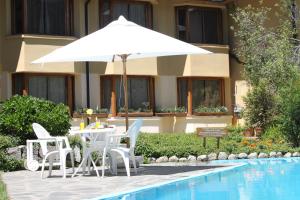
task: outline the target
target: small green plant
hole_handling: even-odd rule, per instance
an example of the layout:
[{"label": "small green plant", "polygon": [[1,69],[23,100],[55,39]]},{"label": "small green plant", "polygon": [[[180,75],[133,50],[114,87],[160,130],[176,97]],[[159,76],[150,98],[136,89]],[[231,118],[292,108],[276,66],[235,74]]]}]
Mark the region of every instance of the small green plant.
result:
[{"label": "small green plant", "polygon": [[174,106],[176,107],[163,108],[159,108],[161,107],[156,108],[156,112],[159,113],[182,113],[186,112],[186,111],[185,107],[178,107]]},{"label": "small green plant", "polygon": [[[128,113],[143,112],[151,112],[151,110],[150,109],[140,108],[135,109],[129,108],[128,111]],[[121,113],[125,113],[125,108],[123,107],[121,107],[117,110]]]},{"label": "small green plant", "polygon": [[204,113],[224,113],[228,112],[228,111],[227,107],[223,106],[211,107],[199,106],[195,109],[194,110],[195,112]]}]

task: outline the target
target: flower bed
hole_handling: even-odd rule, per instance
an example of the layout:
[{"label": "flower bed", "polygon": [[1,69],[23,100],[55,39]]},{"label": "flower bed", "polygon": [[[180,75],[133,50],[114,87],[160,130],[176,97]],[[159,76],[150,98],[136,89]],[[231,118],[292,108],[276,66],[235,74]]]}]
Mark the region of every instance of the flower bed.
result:
[{"label": "flower bed", "polygon": [[243,138],[242,132],[245,130],[241,128],[236,132],[232,133],[232,130],[229,130],[229,134],[220,140],[220,146],[218,150],[217,145],[215,138],[207,138],[206,147],[203,147],[203,139],[199,137],[195,134],[173,133],[169,133],[151,134],[144,133],[139,135],[136,148],[136,155],[142,155],[147,158],[158,158],[164,156],[170,157],[175,156],[179,158],[188,157],[189,155],[198,156],[203,155],[207,155],[211,153],[216,153],[225,152],[227,155],[244,153],[248,155],[254,152],[258,154],[263,153],[270,154],[270,152],[280,152],[284,155],[288,152],[292,153],[296,152],[300,152],[300,148],[295,148],[289,145],[287,142],[280,139],[276,140],[270,139],[253,139]]}]

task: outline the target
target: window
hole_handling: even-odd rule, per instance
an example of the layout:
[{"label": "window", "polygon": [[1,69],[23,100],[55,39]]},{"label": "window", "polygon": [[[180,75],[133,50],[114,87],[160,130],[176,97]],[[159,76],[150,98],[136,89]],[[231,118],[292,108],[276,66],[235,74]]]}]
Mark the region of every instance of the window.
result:
[{"label": "window", "polygon": [[99,0],[100,10],[100,26],[101,28],[105,26],[112,21],[118,19],[119,16],[122,15],[127,19],[145,27],[152,28],[152,6],[150,3],[146,2],[137,1],[129,0]]},{"label": "window", "polygon": [[176,22],[177,38],[184,41],[192,43],[223,44],[223,36],[222,31],[223,33],[222,22],[222,10],[218,8],[210,8],[190,6],[181,6],[176,8]]},{"label": "window", "polygon": [[52,101],[56,103],[63,103],[69,106],[71,111],[73,108],[73,96],[74,92],[73,91],[74,81],[73,76],[69,75],[58,75],[36,74],[29,74],[22,73],[18,74],[13,74],[13,94],[25,95],[30,95],[36,97],[46,99]]},{"label": "window", "polygon": [[71,35],[73,27],[73,0],[11,0],[12,26],[12,34],[37,34],[60,35]]},{"label": "window", "polygon": [[[187,78],[178,78],[178,102],[179,106],[183,106],[187,108],[188,107],[188,103],[187,99],[188,95],[188,91],[191,90],[192,96],[192,108],[194,109],[200,106],[211,107],[215,107],[220,106],[224,104],[223,95],[223,87],[224,83],[223,79],[210,79],[200,78],[191,77]],[[190,87],[192,88],[189,88],[189,81],[191,82]]]},{"label": "window", "polygon": [[[151,110],[153,103],[153,82],[154,82],[152,77],[144,76],[128,76],[128,83],[127,81],[128,89],[128,108],[136,111],[141,108],[145,108],[145,103],[149,103],[149,107]],[[123,79],[119,76],[101,76],[101,107],[104,108],[111,109],[111,104],[114,103],[118,112],[124,105],[124,98]],[[112,98],[112,95],[115,95],[115,99]]]}]

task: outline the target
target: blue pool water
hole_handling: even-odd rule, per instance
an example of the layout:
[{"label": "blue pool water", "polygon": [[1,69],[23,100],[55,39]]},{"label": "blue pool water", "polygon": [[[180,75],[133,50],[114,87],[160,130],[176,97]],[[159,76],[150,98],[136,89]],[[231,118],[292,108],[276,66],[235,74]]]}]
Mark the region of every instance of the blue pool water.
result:
[{"label": "blue pool water", "polygon": [[112,200],[122,199],[126,200],[197,200],[260,200],[300,200],[300,158],[291,158],[289,159],[276,159],[254,160],[236,161],[246,163],[246,164],[232,169],[186,179],[172,182],[162,185],[145,188],[128,193],[124,193],[117,196],[113,196],[99,199]]}]

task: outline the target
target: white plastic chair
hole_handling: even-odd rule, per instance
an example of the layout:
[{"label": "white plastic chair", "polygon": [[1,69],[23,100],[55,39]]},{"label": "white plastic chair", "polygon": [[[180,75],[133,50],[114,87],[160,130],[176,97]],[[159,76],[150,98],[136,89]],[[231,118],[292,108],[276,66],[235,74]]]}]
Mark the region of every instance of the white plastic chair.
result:
[{"label": "white plastic chair", "polygon": [[[67,154],[71,153],[70,154],[72,165],[73,173],[74,171],[74,153],[70,145],[67,137],[52,137],[46,129],[39,124],[37,123],[33,123],[32,126],[35,133],[41,146],[43,159],[42,163],[42,167],[41,178],[43,178],[44,169],[46,164],[46,161],[48,158],[49,162],[49,176],[51,176],[53,164],[54,159],[58,157],[59,157],[59,164],[58,164],[63,172],[63,178],[66,178],[66,160]],[[48,151],[47,144],[49,143],[53,143],[54,141],[56,145],[56,149],[52,151]]]},{"label": "white plastic chair", "polygon": [[[143,123],[142,119],[138,119],[130,126],[125,136],[130,138],[130,148],[120,147],[113,147],[109,150],[113,160],[113,167],[116,174],[117,174],[117,155],[119,154],[122,158],[125,165],[126,170],[128,178],[130,175],[130,159],[133,163],[135,173],[137,173],[135,156],[134,151],[136,143],[137,138],[140,131],[141,127]],[[118,139],[114,139],[116,140],[117,143],[118,141]]]}]

